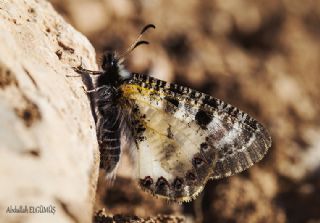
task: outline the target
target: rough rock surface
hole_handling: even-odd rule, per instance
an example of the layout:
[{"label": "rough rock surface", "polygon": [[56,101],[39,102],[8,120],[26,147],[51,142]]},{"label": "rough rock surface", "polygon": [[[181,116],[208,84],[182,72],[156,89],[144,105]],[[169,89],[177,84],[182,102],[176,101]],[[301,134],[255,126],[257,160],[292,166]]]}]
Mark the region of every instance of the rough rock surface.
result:
[{"label": "rough rock surface", "polygon": [[138,223],[184,223],[186,222],[184,218],[182,217],[166,215],[158,215],[154,217],[141,218],[137,216],[133,215],[126,215],[118,214],[111,217],[106,215],[104,210],[101,210],[96,213],[94,218],[93,221],[95,223],[126,223],[128,222],[133,223],[137,222]]},{"label": "rough rock surface", "polygon": [[[94,50],[86,38],[76,31],[59,16],[48,2],[43,0],[8,0],[0,2],[0,173],[0,222],[91,222],[98,170],[98,162],[99,158],[93,120],[88,99],[82,88],[81,78],[67,77],[67,75],[75,75],[71,67],[79,64],[82,56],[84,65],[92,69],[96,69]],[[27,213],[12,213],[15,211],[29,212]],[[46,213],[31,213],[40,211]]]}]

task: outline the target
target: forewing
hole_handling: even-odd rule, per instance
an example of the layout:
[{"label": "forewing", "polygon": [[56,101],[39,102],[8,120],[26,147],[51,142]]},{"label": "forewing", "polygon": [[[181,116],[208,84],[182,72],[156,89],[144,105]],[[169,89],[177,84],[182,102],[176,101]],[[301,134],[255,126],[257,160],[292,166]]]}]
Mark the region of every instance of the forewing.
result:
[{"label": "forewing", "polygon": [[194,198],[202,189],[208,179],[225,177],[243,171],[262,158],[271,144],[271,139],[262,125],[238,109],[210,96],[179,85],[167,83],[144,75],[134,74],[132,78],[121,87],[124,97],[131,101],[134,108],[132,112],[133,122],[133,130],[138,150],[138,172],[141,187],[155,195],[162,196],[172,200],[185,201]]}]

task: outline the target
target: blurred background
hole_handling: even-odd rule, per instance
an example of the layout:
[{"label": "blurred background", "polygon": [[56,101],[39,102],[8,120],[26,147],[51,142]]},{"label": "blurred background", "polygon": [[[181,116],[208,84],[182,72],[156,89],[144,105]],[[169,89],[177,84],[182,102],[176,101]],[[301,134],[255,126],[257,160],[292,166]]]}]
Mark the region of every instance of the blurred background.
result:
[{"label": "blurred background", "polygon": [[107,184],[103,176],[100,177],[96,206],[96,211],[104,208],[108,215],[121,214],[136,215],[140,217],[155,216],[159,214],[168,214],[182,216],[190,222],[286,222],[295,223],[306,222],[311,223],[320,222],[320,90],[320,0],[239,0],[235,1],[215,0],[186,0],[182,1],[138,0],[134,1],[122,0],[51,0],[54,7],[69,22],[87,37],[96,49],[98,57],[105,50],[124,51],[135,39],[143,26],[149,23],[155,24],[157,28],[146,33],[144,38],[152,44],[138,47],[128,58],[125,65],[128,70],[147,74],[164,80],[188,86],[221,99],[238,107],[262,122],[272,135],[273,144],[268,154],[261,162],[241,174],[223,180],[211,181],[207,184],[204,191],[195,201],[181,205],[160,200],[140,191],[135,181],[130,178],[131,174],[125,159],[113,187]]}]

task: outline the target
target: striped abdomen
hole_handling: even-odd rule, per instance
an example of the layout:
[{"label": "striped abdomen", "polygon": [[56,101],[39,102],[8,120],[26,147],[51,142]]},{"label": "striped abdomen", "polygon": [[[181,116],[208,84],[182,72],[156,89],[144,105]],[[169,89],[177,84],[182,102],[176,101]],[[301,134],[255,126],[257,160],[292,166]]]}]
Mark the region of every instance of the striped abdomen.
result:
[{"label": "striped abdomen", "polygon": [[115,88],[107,86],[98,90],[95,95],[95,104],[96,108],[95,110],[97,117],[97,121],[96,125],[97,131],[97,135],[100,151],[100,167],[105,169],[107,173],[111,173],[115,168],[119,162],[121,150],[120,148],[121,144],[120,140],[121,134],[121,130],[120,126],[121,122],[121,115],[119,107],[117,105],[117,92]]}]

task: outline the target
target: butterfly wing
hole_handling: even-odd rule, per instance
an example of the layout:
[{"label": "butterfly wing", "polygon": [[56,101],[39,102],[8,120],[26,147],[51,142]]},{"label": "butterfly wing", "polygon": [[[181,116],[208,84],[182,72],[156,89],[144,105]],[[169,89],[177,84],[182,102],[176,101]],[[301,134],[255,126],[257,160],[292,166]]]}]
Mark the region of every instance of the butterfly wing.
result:
[{"label": "butterfly wing", "polygon": [[138,173],[140,187],[157,196],[161,196],[171,200],[187,201],[195,197],[203,188],[208,179],[225,177],[243,171],[261,159],[271,145],[271,139],[266,130],[260,124],[245,113],[234,107],[210,96],[185,87],[169,83],[147,76],[139,74],[133,74],[132,78],[120,87],[124,98],[128,99],[133,106],[132,112],[133,122],[132,128],[137,147]]}]

